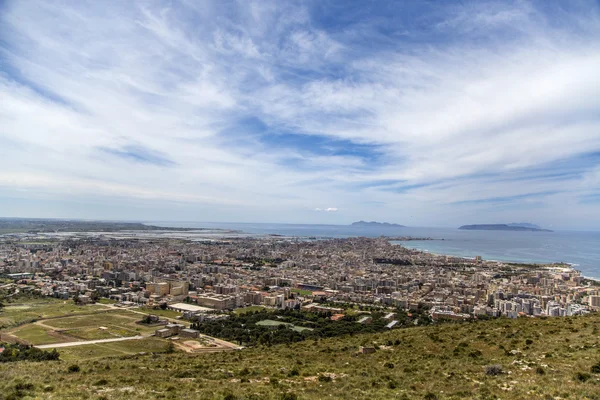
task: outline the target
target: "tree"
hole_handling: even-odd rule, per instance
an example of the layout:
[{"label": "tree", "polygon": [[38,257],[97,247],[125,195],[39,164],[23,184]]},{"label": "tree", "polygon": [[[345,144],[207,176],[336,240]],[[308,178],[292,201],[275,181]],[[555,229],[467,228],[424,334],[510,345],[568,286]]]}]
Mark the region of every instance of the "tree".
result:
[{"label": "tree", "polygon": [[161,308],[159,309],[166,310],[167,308],[167,304],[168,303],[164,302],[162,303],[161,303],[159,307]]},{"label": "tree", "polygon": [[173,343],[174,342],[169,341],[167,345],[167,347],[165,351],[168,354],[174,353],[175,351],[175,347]]},{"label": "tree", "polygon": [[98,292],[94,291],[93,293],[92,291],[90,298],[93,302],[98,302],[96,301],[100,300],[100,296]]}]

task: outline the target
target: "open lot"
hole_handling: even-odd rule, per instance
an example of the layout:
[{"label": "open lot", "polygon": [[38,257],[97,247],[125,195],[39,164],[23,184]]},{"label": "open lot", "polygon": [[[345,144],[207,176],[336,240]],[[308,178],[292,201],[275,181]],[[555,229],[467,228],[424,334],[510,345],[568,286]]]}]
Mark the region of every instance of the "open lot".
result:
[{"label": "open lot", "polygon": [[143,306],[145,307],[140,307],[135,309],[135,312],[136,311],[151,315],[157,315],[163,317],[175,319],[182,316],[182,313],[176,311],[170,310],[155,309],[151,307],[147,307]]},{"label": "open lot", "polygon": [[106,308],[100,305],[88,305],[84,306],[76,305],[70,300],[62,300],[51,298],[35,298],[33,299],[24,299],[14,303],[7,303],[0,313],[0,329],[4,328],[8,328],[36,320],[60,316],[64,316],[93,313]]},{"label": "open lot", "polygon": [[261,311],[265,309],[265,306],[255,305],[254,306],[250,306],[242,308],[235,309],[233,312],[235,314],[243,314],[248,312]]},{"label": "open lot", "polygon": [[141,319],[143,315],[123,310],[115,310],[113,311],[102,311],[95,314],[85,315],[72,315],[44,320],[20,326],[6,332],[9,334],[35,345],[71,342],[81,340],[109,339],[142,335],[151,335],[156,328],[135,323]]}]

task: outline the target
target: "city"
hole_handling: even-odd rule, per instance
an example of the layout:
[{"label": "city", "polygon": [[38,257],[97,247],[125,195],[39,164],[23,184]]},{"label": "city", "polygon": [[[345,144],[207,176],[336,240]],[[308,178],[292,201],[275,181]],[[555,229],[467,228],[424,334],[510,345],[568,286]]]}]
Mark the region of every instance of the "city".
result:
[{"label": "city", "polygon": [[269,309],[328,310],[333,314],[344,314],[346,309],[362,306],[381,309],[415,310],[424,306],[433,320],[493,317],[516,317],[570,316],[600,310],[600,288],[595,281],[583,278],[578,271],[563,264],[541,265],[513,264],[424,253],[393,244],[386,238],[360,238],[313,240],[274,237],[213,239],[200,242],[166,239],[117,239],[101,237],[40,243],[11,236],[0,243],[0,272],[17,282],[6,286],[63,299],[74,299],[83,304],[106,298],[127,306],[161,306],[180,313],[183,319],[199,322],[223,318],[231,311],[258,306]]}]

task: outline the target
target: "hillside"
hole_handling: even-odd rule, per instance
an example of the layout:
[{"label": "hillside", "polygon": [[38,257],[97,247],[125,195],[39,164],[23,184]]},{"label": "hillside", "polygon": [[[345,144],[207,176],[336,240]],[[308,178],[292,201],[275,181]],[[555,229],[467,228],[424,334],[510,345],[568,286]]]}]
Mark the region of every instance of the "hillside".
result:
[{"label": "hillside", "polygon": [[[293,344],[250,348],[241,351],[195,355],[182,353],[138,355],[80,360],[57,361],[0,363],[0,399],[26,397],[72,399],[147,399],[154,398],[177,399],[183,398],[214,399],[388,399],[599,399],[600,373],[600,314],[580,317],[509,320],[505,319],[392,330],[384,333],[358,335],[320,340],[310,340]],[[374,354],[356,354],[359,345],[373,345],[377,348]]]}]

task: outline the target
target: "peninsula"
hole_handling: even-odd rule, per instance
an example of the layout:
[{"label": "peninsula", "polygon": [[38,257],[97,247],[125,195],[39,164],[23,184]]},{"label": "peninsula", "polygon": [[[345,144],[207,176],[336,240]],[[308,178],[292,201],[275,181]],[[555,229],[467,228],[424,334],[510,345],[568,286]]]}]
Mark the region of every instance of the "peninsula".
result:
[{"label": "peninsula", "polygon": [[471,225],[463,225],[457,229],[464,230],[490,230],[513,231],[520,231],[543,232],[552,232],[552,230],[538,228],[527,226],[511,224],[475,224]]}]

